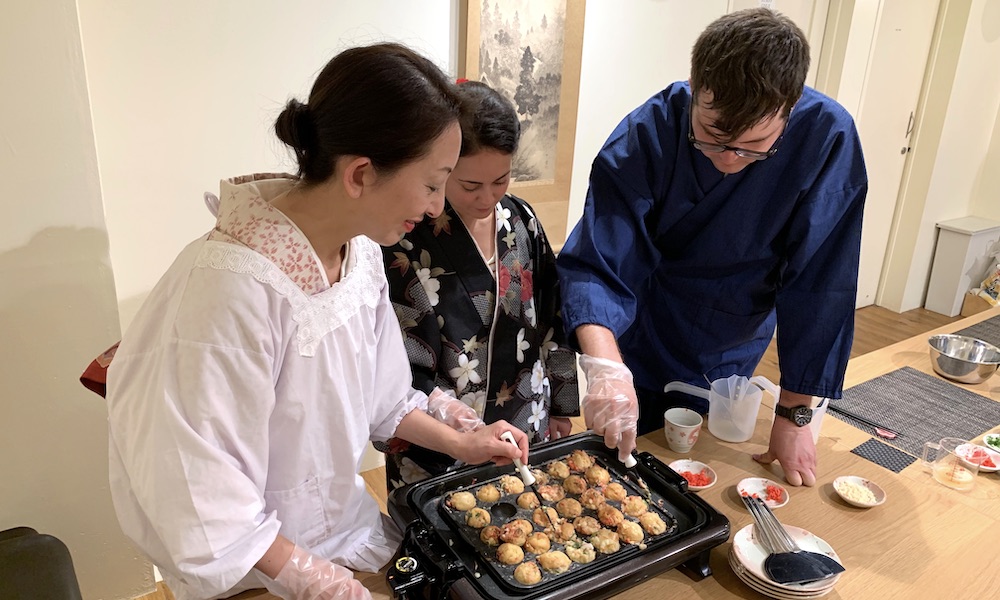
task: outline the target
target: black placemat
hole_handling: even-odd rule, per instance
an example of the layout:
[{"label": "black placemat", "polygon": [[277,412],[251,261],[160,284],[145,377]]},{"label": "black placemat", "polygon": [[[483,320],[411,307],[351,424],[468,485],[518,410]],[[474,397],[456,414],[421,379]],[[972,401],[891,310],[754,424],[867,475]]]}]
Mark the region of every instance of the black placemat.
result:
[{"label": "black placemat", "polygon": [[872,438],[854,448],[851,452],[892,471],[898,473],[915,461],[916,457],[910,455],[902,451],[887,445],[873,438]]},{"label": "black placemat", "polygon": [[[902,433],[895,440],[880,440],[915,456],[920,456],[925,442],[935,442],[944,437],[954,437],[971,440],[1000,424],[1000,403],[938,378],[908,367],[904,367],[845,390],[842,399],[833,401],[838,406]],[[848,417],[829,411],[831,415],[871,434],[871,428]]]},{"label": "black placemat", "polygon": [[977,338],[1000,348],[1000,315],[980,322],[957,332],[957,334]]}]

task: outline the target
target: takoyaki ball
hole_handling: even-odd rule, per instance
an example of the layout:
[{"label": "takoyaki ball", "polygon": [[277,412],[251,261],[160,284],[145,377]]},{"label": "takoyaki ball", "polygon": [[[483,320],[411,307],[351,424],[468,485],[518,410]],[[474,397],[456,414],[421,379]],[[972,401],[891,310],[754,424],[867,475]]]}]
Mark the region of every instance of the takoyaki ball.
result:
[{"label": "takoyaki ball", "polygon": [[526,536],[531,534],[534,530],[532,523],[527,520],[522,518],[510,520],[510,523],[517,526],[524,532]]},{"label": "takoyaki ball", "polygon": [[604,489],[604,495],[606,499],[621,502],[627,495],[627,490],[619,483],[615,482],[607,485]]},{"label": "takoyaki ball", "polygon": [[545,472],[539,468],[535,468],[530,470],[536,479],[535,484],[538,485],[544,485],[549,483],[549,475]]},{"label": "takoyaki ball", "polygon": [[583,506],[588,509],[595,510],[606,501],[604,494],[600,488],[587,488],[580,496],[580,501]]},{"label": "takoyaki ball", "polygon": [[626,520],[619,525],[617,530],[620,540],[627,543],[636,544],[642,541],[644,537],[643,531],[639,523],[632,521]]},{"label": "takoyaki ball", "polygon": [[575,519],[573,523],[576,532],[582,536],[588,536],[592,535],[601,529],[601,525],[595,518],[588,516],[582,516]]},{"label": "takoyaki ball", "polygon": [[481,529],[480,536],[480,540],[485,544],[492,547],[497,547],[500,543],[500,528],[494,525],[489,525]]},{"label": "takoyaki ball", "polygon": [[491,520],[490,514],[486,509],[476,507],[467,511],[465,516],[466,524],[476,529],[480,529],[490,524]]},{"label": "takoyaki ball", "polygon": [[604,504],[597,509],[598,520],[604,525],[608,527],[616,527],[624,521],[624,516],[621,511],[609,504]]},{"label": "takoyaki ball", "polygon": [[493,484],[483,486],[477,490],[476,495],[479,501],[486,503],[490,503],[498,501],[501,495],[499,489]]},{"label": "takoyaki ball", "polygon": [[452,508],[459,511],[467,511],[475,507],[477,503],[474,495],[467,491],[459,491],[449,495],[445,503]]},{"label": "takoyaki ball", "polygon": [[557,460],[549,464],[547,470],[549,475],[558,479],[564,479],[570,475],[570,470],[568,466],[565,462]]},{"label": "takoyaki ball", "polygon": [[592,562],[596,557],[596,552],[594,547],[591,543],[581,540],[573,540],[565,544],[565,553],[572,561],[583,564]]},{"label": "takoyaki ball", "polygon": [[571,498],[566,498],[556,503],[556,509],[559,515],[565,518],[575,518],[581,515],[583,511],[583,508],[578,500]]},{"label": "takoyaki ball", "polygon": [[666,525],[662,518],[657,513],[649,511],[639,516],[639,523],[646,532],[651,535],[658,535],[664,533],[666,530]]},{"label": "takoyaki ball", "polygon": [[564,543],[575,538],[576,536],[574,527],[572,523],[568,521],[564,521],[555,524],[555,528],[547,527],[544,532],[553,541],[559,543]]},{"label": "takoyaki ball", "polygon": [[568,570],[571,565],[571,561],[567,555],[561,551],[550,551],[537,556],[537,560],[540,567],[547,572],[555,574],[562,573]]},{"label": "takoyaki ball", "polygon": [[536,508],[540,505],[537,494],[530,492],[526,492],[519,495],[517,499],[517,504],[520,508],[529,510]]},{"label": "takoyaki ball", "polygon": [[522,562],[524,558],[524,553],[521,547],[510,543],[502,543],[497,550],[496,557],[499,562],[508,565],[513,565]]},{"label": "takoyaki ball", "polygon": [[548,484],[546,485],[538,486],[537,491],[543,500],[550,502],[557,502],[565,497],[565,491],[560,485],[554,484]]},{"label": "takoyaki ball", "polygon": [[523,529],[517,524],[512,522],[508,522],[500,527],[499,537],[502,542],[513,544],[517,546],[523,546],[526,540],[527,535]]},{"label": "takoyaki ball", "polygon": [[538,566],[535,562],[524,562],[516,567],[514,571],[514,578],[523,585],[533,585],[539,583],[542,577],[541,572]]},{"label": "takoyaki ball", "polygon": [[574,450],[566,462],[569,467],[572,471],[582,472],[594,465],[592,457],[582,450]]},{"label": "takoyaki ball", "polygon": [[606,554],[612,554],[620,549],[619,537],[616,532],[606,529],[602,529],[590,537],[590,542],[599,553]]},{"label": "takoyaki ball", "polygon": [[532,519],[534,523],[540,526],[545,527],[559,522],[560,520],[559,516],[556,510],[548,506],[536,508],[532,514]]},{"label": "takoyaki ball", "polygon": [[528,536],[523,546],[524,550],[536,554],[541,554],[548,551],[550,548],[550,541],[547,535],[541,532],[535,532]]},{"label": "takoyaki ball", "polygon": [[647,502],[642,498],[638,496],[627,496],[622,502],[622,510],[627,516],[637,517],[647,512],[648,508]]},{"label": "takoyaki ball", "polygon": [[500,488],[505,495],[520,494],[524,491],[524,484],[522,480],[512,475],[503,475],[500,480]]},{"label": "takoyaki ball", "polygon": [[588,487],[586,480],[582,477],[578,475],[572,475],[563,480],[563,487],[566,492],[578,495],[583,493]]},{"label": "takoyaki ball", "polygon": [[602,486],[607,485],[610,481],[610,475],[606,468],[595,465],[586,469],[585,476],[587,482],[594,486]]}]

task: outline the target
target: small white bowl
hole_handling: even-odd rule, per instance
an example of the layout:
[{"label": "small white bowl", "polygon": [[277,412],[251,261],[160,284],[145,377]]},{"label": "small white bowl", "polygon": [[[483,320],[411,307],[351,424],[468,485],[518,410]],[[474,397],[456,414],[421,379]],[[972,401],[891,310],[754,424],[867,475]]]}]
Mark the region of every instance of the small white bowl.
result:
[{"label": "small white bowl", "polygon": [[[870,480],[856,476],[839,476],[833,482],[833,486],[838,495],[847,503],[853,506],[863,508],[869,508],[883,504],[886,499],[886,493],[882,488]],[[849,497],[846,487],[853,484],[865,488],[871,491],[875,498],[875,503],[867,503],[854,498]]]},{"label": "small white bowl", "polygon": [[695,474],[704,472],[709,478],[709,483],[705,485],[695,485],[688,481],[688,489],[695,491],[706,489],[713,486],[717,481],[717,475],[715,471],[705,463],[699,461],[686,459],[672,461],[668,466],[683,477],[683,472],[690,472]]},{"label": "small white bowl", "polygon": [[960,445],[954,450],[963,458],[971,461],[972,452],[977,452],[977,456],[982,456],[983,454],[990,459],[987,465],[984,457],[979,464],[979,472],[997,472],[1000,468],[1000,453],[987,446],[970,443]]},{"label": "small white bowl", "polygon": [[988,433],[983,436],[983,445],[997,452],[1000,452],[1000,433]]},{"label": "small white bowl", "polygon": [[[780,484],[769,479],[763,478],[752,477],[741,480],[737,485],[737,491],[742,496],[756,497],[764,501],[765,504],[772,509],[781,507],[787,504],[790,497],[786,488]],[[770,485],[779,489],[781,493],[781,500],[776,500],[768,499],[767,489]]]}]

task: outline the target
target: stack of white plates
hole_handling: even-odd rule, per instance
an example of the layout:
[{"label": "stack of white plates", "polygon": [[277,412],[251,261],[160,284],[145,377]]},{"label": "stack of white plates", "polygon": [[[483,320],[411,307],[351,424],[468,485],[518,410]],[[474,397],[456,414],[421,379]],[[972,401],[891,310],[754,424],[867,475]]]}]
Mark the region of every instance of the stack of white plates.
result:
[{"label": "stack of white plates", "polygon": [[[824,596],[832,590],[842,574],[838,574],[826,580],[803,584],[779,584],[769,579],[764,570],[763,562],[769,554],[754,536],[754,525],[750,524],[743,528],[734,535],[729,557],[730,565],[740,580],[756,591],[769,597],[781,600],[799,600]],[[841,562],[835,551],[822,539],[803,529],[785,525],[785,529],[801,549],[825,554]]]}]

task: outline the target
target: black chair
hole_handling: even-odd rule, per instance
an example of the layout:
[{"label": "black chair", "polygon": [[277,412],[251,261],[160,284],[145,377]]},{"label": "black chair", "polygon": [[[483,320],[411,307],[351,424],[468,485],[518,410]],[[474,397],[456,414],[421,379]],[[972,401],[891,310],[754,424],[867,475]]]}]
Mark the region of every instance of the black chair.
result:
[{"label": "black chair", "polygon": [[18,527],[0,532],[0,600],[82,600],[70,553],[65,544],[56,537],[39,533],[30,527]]}]

